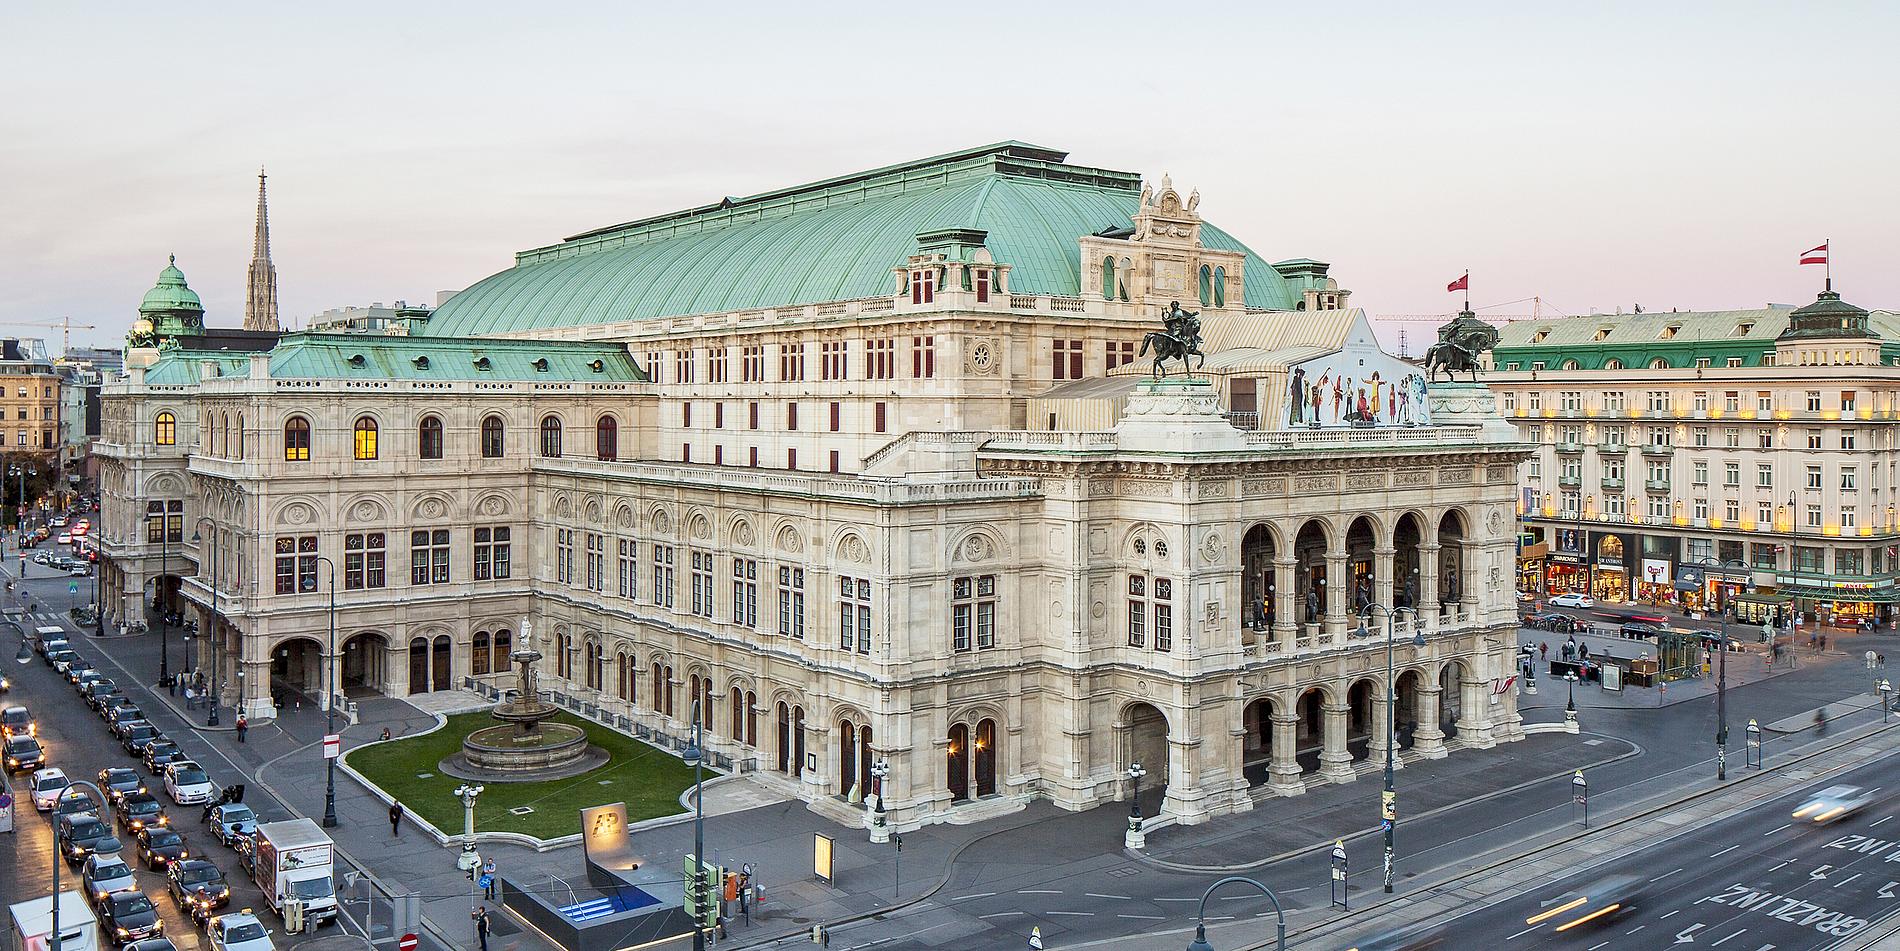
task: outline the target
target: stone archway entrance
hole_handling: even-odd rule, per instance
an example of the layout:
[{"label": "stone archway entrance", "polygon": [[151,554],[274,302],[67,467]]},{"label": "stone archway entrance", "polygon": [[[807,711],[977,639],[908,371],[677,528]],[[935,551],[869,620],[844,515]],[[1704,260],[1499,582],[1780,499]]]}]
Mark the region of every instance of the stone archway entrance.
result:
[{"label": "stone archway entrance", "polygon": [[318,697],[326,686],[323,682],[322,647],[316,640],[307,638],[294,638],[280,643],[271,651],[270,672],[273,699],[277,698],[280,692]]},{"label": "stone archway entrance", "polygon": [[1144,815],[1157,815],[1168,784],[1170,767],[1169,725],[1165,714],[1153,704],[1137,701],[1124,708],[1122,718],[1127,738],[1121,764],[1124,782],[1129,765],[1139,763],[1144,771],[1141,790]]},{"label": "stone archway entrance", "polygon": [[343,643],[340,652],[340,679],[344,695],[348,696],[387,692],[389,682],[387,637],[377,632],[363,632],[352,636]]},{"label": "stone archway entrance", "polygon": [[1457,723],[1461,718],[1464,699],[1464,684],[1468,677],[1467,669],[1462,661],[1451,661],[1443,667],[1440,678],[1440,727],[1446,738],[1456,738],[1459,734]]}]

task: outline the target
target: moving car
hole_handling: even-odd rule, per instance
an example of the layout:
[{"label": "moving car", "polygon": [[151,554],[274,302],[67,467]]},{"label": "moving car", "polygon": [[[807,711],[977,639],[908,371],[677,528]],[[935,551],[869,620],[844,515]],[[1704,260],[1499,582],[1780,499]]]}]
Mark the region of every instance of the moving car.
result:
[{"label": "moving car", "polygon": [[139,831],[136,837],[136,847],[139,859],[149,870],[157,871],[177,861],[189,858],[189,850],[185,841],[179,833],[165,826],[150,826]]},{"label": "moving car", "polygon": [[212,833],[219,842],[228,846],[240,838],[246,838],[254,832],[258,823],[256,815],[249,807],[239,803],[228,803],[217,807],[211,812],[210,823]]},{"label": "moving car", "polygon": [[91,795],[82,788],[76,793],[62,796],[56,800],[48,819],[56,825],[64,817],[78,815],[91,815],[97,818],[100,814],[101,806]]},{"label": "moving car", "polygon": [[61,769],[48,767],[37,771],[31,776],[30,788],[34,804],[37,810],[43,812],[52,809],[57,798],[72,785]]},{"label": "moving car", "polygon": [[43,750],[33,736],[14,736],[6,739],[0,749],[4,755],[6,772],[11,773],[27,770],[37,770],[45,765],[46,758]]},{"label": "moving car", "polygon": [[135,792],[122,795],[114,811],[117,823],[129,833],[135,833],[149,826],[169,826],[169,817],[164,814],[161,802],[149,793]]},{"label": "moving car", "polygon": [[1816,825],[1825,825],[1853,814],[1867,805],[1873,796],[1862,787],[1847,785],[1834,785],[1816,792],[1798,809],[1793,813],[1793,818]]},{"label": "moving car", "polygon": [[1591,596],[1575,592],[1567,592],[1549,598],[1548,604],[1554,607],[1588,609],[1596,607],[1596,600]]},{"label": "moving car", "polygon": [[108,767],[100,771],[97,778],[97,783],[115,806],[120,801],[121,797],[129,793],[143,793],[147,791],[143,779],[135,769],[127,767]]},{"label": "moving car", "polygon": [[1614,875],[1593,882],[1580,889],[1560,896],[1525,921],[1535,929],[1548,924],[1553,933],[1559,934],[1583,927],[1599,928],[1634,913],[1638,905],[1644,903],[1646,896],[1643,890],[1645,879],[1637,875]]},{"label": "moving car", "polygon": [[165,766],[165,788],[174,802],[180,805],[198,805],[209,801],[218,789],[199,765],[189,760],[175,760]]},{"label": "moving car", "polygon": [[88,813],[62,816],[58,821],[56,838],[69,865],[76,868],[93,854],[118,854],[122,849],[122,844],[113,834],[112,828],[95,815]]},{"label": "moving car", "polygon": [[212,862],[202,859],[189,859],[171,864],[167,871],[167,888],[181,911],[200,922],[214,909],[226,907],[230,899],[230,889],[221,870]]},{"label": "moving car", "polygon": [[138,892],[138,885],[133,871],[120,856],[112,854],[94,854],[85,861],[81,877],[82,887],[88,899],[98,904],[111,895],[120,892]]},{"label": "moving car", "polygon": [[112,894],[100,907],[100,923],[107,938],[115,946],[163,934],[163,924],[158,915],[156,906],[144,894],[136,892]]},{"label": "moving car", "polygon": [[242,912],[212,918],[207,924],[206,931],[211,951],[276,951],[263,924],[248,909]]},{"label": "moving car", "polygon": [[0,736],[9,737],[16,735],[37,736],[37,725],[28,708],[22,705],[13,705],[0,710]]},{"label": "moving car", "polygon": [[1449,925],[1413,925],[1384,932],[1353,945],[1348,951],[1439,951],[1443,949],[1447,951],[1453,947]]}]

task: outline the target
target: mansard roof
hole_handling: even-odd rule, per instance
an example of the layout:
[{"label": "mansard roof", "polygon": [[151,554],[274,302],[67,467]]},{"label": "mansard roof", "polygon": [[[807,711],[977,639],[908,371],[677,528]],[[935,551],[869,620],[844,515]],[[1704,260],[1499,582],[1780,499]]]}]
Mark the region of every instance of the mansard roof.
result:
[{"label": "mansard roof", "polygon": [[[1129,227],[1140,200],[1139,174],[1066,164],[1066,153],[1009,141],[712,204],[582,233],[553,246],[521,252],[514,267],[483,280],[445,302],[428,323],[425,332],[450,336],[478,336],[657,317],[737,311],[888,295],[894,292],[893,270],[919,251],[918,235],[950,229],[986,233],[985,245],[997,261],[1011,265],[1010,288],[1017,293],[1077,296],[1082,290],[1079,238]],[[1203,222],[1202,245],[1246,254],[1244,304],[1251,309],[1292,309],[1298,296],[1279,272],[1227,233]]]},{"label": "mansard roof", "polygon": [[[538,382],[639,382],[648,379],[623,345],[607,343],[296,333],[285,335],[268,354],[268,372],[270,379]],[[246,378],[252,373],[248,356],[221,351],[167,349],[145,375],[147,384],[182,384],[199,382],[206,362],[212,363],[214,376]]]}]

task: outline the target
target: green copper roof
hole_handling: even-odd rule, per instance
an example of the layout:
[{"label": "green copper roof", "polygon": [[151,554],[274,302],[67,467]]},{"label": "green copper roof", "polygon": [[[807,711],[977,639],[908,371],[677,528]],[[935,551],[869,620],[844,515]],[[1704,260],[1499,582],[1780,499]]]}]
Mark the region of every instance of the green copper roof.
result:
[{"label": "green copper roof", "polygon": [[199,296],[188,287],[184,274],[175,266],[175,255],[159,275],[157,284],[145,294],[139,309],[140,314],[152,315],[177,310],[185,310],[202,312],[203,308]]},{"label": "green copper roof", "polygon": [[[1644,369],[1660,358],[1670,368],[1691,368],[1697,359],[1707,359],[1712,367],[1723,367],[1731,357],[1740,359],[1746,368],[1764,365],[1764,355],[1775,352],[1777,338],[1790,328],[1792,316],[1800,312],[1783,306],[1757,309],[1704,312],[1657,312],[1638,314],[1594,315],[1548,320],[1518,320],[1503,325],[1491,360],[1499,368],[1515,362],[1523,370],[1538,362],[1557,370],[1574,359],[1577,369],[1602,369],[1614,359],[1627,369]],[[1870,315],[1853,307],[1869,321],[1874,332],[1888,341],[1882,352],[1890,356],[1900,352],[1900,322],[1893,314],[1876,311]]]},{"label": "green copper roof", "polygon": [[[1079,237],[1129,226],[1139,201],[1139,175],[1065,164],[1063,153],[1015,142],[1006,142],[608,227],[518,255],[516,266],[479,282],[446,302],[425,325],[429,334],[468,336],[656,317],[786,306],[891,294],[895,288],[892,271],[918,250],[918,235],[950,229],[987,232],[986,245],[998,261],[1012,265],[1009,281],[1015,293],[1079,295]],[[1276,270],[1227,233],[1203,223],[1202,240],[1207,247],[1246,252],[1245,305],[1290,310],[1296,297]]]},{"label": "green copper roof", "polygon": [[[269,377],[275,379],[536,382],[639,382],[647,378],[622,345],[599,343],[299,333],[284,336],[269,353]],[[219,376],[247,377],[251,371],[248,356],[233,357],[229,352],[181,350],[165,351],[158,362],[145,372],[148,384],[197,383],[201,378],[200,365],[209,360],[217,364]]]}]

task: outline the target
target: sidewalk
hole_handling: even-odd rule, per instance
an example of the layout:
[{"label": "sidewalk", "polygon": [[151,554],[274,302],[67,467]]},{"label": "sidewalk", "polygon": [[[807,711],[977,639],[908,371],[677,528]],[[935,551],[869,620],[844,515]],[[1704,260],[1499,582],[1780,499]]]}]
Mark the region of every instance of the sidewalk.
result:
[{"label": "sidewalk", "polygon": [[[1626,683],[1621,691],[1606,690],[1597,682],[1577,682],[1574,693],[1577,708],[1655,709],[1715,694],[1718,689],[1718,667],[1705,676],[1667,682],[1655,687],[1641,687]],[[1785,675],[1807,665],[1839,661],[1847,655],[1837,651],[1786,650],[1780,661],[1774,661],[1763,651],[1748,647],[1727,653],[1727,687],[1731,689]],[[1538,694],[1523,693],[1519,699],[1520,711],[1567,707],[1572,691],[1567,681],[1550,675],[1548,664],[1560,657],[1562,645],[1574,636],[1535,628],[1519,627],[1519,646],[1535,649],[1547,644],[1549,653],[1538,652],[1536,661]],[[1625,660],[1643,656],[1656,657],[1656,646],[1649,641],[1580,633],[1573,640],[1589,648],[1592,659],[1608,657]]]}]

